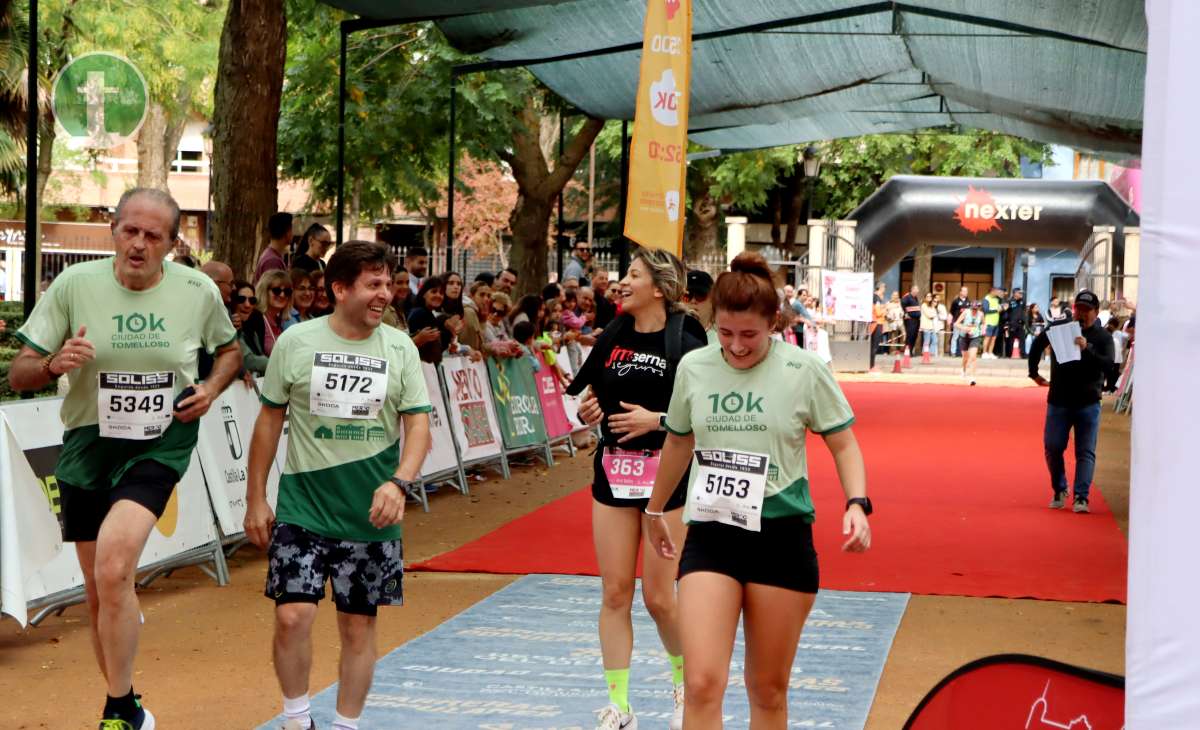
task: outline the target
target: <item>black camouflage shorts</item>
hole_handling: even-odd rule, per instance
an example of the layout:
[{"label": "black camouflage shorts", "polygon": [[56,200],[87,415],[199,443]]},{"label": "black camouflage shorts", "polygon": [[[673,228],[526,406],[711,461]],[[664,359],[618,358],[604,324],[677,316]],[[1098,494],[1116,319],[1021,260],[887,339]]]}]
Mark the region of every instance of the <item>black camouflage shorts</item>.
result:
[{"label": "black camouflage shorts", "polygon": [[331,581],[334,601],[338,611],[343,613],[375,616],[379,605],[402,605],[403,550],[401,540],[374,542],[360,542],[327,538],[297,526],[278,522],[274,526],[269,551],[269,564],[265,595],[275,601],[277,605],[296,602],[317,603],[325,596],[325,581]]}]

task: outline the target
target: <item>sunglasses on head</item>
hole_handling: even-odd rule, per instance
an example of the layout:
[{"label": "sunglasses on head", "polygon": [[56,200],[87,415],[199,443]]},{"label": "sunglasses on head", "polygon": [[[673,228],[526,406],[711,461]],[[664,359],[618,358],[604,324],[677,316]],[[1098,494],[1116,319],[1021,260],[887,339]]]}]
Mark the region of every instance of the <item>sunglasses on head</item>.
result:
[{"label": "sunglasses on head", "polygon": [[248,301],[251,305],[257,305],[258,301],[257,297],[255,296],[234,295],[232,298],[232,302],[235,304],[241,304]]},{"label": "sunglasses on head", "polygon": [[293,289],[290,287],[272,287],[268,289],[273,295],[278,296],[291,296],[293,293]]}]

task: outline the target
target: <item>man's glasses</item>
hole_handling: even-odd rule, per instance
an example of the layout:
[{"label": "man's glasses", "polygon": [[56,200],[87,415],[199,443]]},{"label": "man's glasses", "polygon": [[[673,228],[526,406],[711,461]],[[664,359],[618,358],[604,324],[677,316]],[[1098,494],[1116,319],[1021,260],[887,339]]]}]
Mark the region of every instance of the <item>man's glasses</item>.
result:
[{"label": "man's glasses", "polygon": [[272,287],[268,289],[273,295],[277,296],[281,296],[290,297],[293,293],[293,289],[290,287]]},{"label": "man's glasses", "polygon": [[240,304],[248,302],[252,305],[257,305],[258,301],[257,297],[253,296],[235,295],[231,299],[234,304]]}]

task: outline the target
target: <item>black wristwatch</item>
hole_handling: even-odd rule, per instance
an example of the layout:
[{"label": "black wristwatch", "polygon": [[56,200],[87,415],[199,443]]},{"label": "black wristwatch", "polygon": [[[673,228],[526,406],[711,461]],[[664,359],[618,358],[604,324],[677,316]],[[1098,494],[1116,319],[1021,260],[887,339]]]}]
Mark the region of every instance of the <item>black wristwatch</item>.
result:
[{"label": "black wristwatch", "polygon": [[659,420],[658,431],[668,431],[667,424],[667,413],[660,413]]},{"label": "black wristwatch", "polygon": [[399,487],[406,496],[413,496],[416,492],[418,484],[415,482],[407,481],[395,476],[389,478],[392,483]]},{"label": "black wristwatch", "polygon": [[873,507],[869,498],[865,497],[859,498],[852,498],[847,501],[845,510],[848,510],[851,506],[856,504],[860,506],[866,516],[870,516],[873,512]]}]

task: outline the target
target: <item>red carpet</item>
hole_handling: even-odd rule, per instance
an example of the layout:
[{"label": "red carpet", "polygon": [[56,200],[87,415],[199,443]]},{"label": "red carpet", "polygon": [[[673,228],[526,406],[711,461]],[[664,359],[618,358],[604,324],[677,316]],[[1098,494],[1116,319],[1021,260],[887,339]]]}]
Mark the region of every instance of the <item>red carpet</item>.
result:
[{"label": "red carpet", "polygon": [[[1125,602],[1127,543],[1097,488],[1092,491],[1090,515],[1046,508],[1051,496],[1041,446],[1045,391],[1040,389],[991,389],[912,384],[844,383],[843,387],[857,415],[855,430],[866,458],[870,493],[877,511],[871,519],[875,545],[865,556],[840,551],[843,497],[831,457],[818,437],[809,440],[810,475],[818,517],[815,528],[823,588],[942,595],[1025,597],[1066,601]],[[590,534],[590,492],[583,488],[460,548],[412,567],[418,570],[507,573],[598,574]],[[1068,476],[1074,472],[1068,451]]]}]

